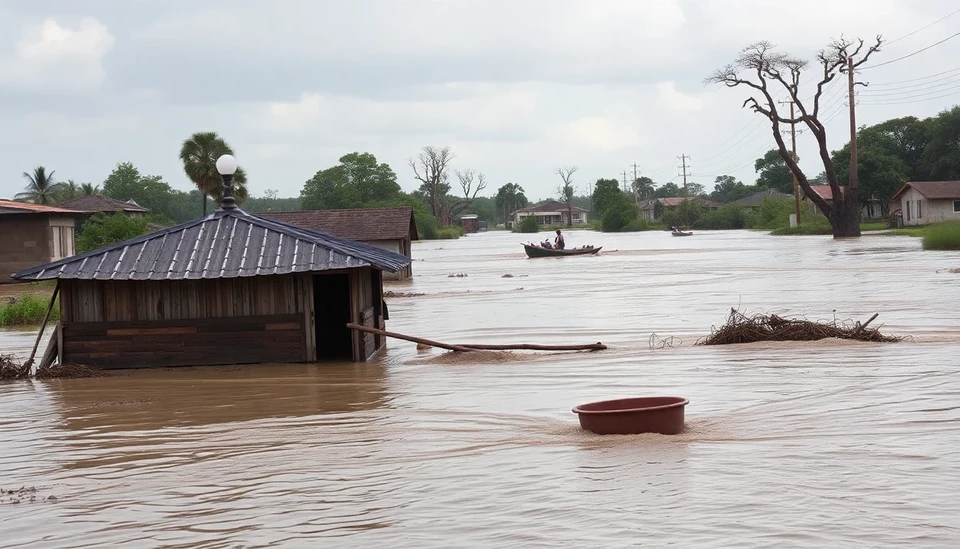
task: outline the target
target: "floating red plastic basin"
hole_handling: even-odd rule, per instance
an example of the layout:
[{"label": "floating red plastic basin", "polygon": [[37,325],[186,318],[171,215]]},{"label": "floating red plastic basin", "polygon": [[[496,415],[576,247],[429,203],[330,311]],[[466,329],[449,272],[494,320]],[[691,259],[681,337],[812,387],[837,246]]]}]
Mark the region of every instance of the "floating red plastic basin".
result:
[{"label": "floating red plastic basin", "polygon": [[579,417],[581,428],[601,435],[612,434],[626,434],[657,433],[670,435],[681,433],[684,428],[684,410],[689,401],[681,397],[651,397],[629,398],[595,402],[576,406],[573,410]]}]

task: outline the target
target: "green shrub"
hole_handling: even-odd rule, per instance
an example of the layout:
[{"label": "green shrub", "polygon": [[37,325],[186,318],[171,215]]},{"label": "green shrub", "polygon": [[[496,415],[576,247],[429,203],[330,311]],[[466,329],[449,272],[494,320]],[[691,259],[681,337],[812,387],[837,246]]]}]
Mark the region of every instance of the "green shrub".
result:
[{"label": "green shrub", "polygon": [[121,213],[111,214],[98,213],[82,224],[76,239],[76,253],[84,253],[108,245],[132,239],[150,232],[146,218],[139,216],[126,215]]},{"label": "green shrub", "polygon": [[[5,326],[29,324],[37,324],[43,321],[49,302],[49,298],[39,296],[32,294],[21,294],[14,303],[0,305],[0,326]],[[51,320],[55,320],[59,319],[59,309],[58,298],[51,313]]]},{"label": "green shrub", "polygon": [[622,198],[615,198],[612,204],[607,207],[607,211],[603,215],[601,221],[601,230],[604,232],[623,232],[629,225],[638,221],[638,211],[636,205],[624,197]]},{"label": "green shrub", "polygon": [[717,210],[705,212],[699,219],[692,224],[695,229],[708,230],[744,229],[746,222],[746,216],[741,206],[733,204],[726,204]]},{"label": "green shrub", "polygon": [[833,234],[832,226],[825,219],[822,221],[806,222],[796,227],[781,227],[771,231],[771,235],[829,235]]},{"label": "green shrub", "polygon": [[629,223],[623,228],[622,232],[635,232],[655,230],[659,230],[659,229],[652,227],[649,222],[645,219],[639,217]]},{"label": "green shrub", "polygon": [[[757,209],[747,213],[745,217],[745,228],[752,229],[765,229],[769,230],[783,228],[789,228],[791,215],[795,213],[795,205],[794,201],[772,198],[766,198]],[[800,226],[808,224],[821,225],[829,222],[821,213],[812,211],[808,205],[801,205]],[[796,233],[800,235],[809,233]]]},{"label": "green shrub", "polygon": [[456,226],[451,226],[449,227],[443,227],[437,230],[435,238],[438,239],[457,239],[464,234],[462,227]]},{"label": "green shrub", "polygon": [[516,224],[515,232],[526,233],[538,233],[540,228],[538,224],[535,216],[525,216],[520,222]]},{"label": "green shrub", "polygon": [[923,248],[926,250],[960,250],[960,222],[951,221],[943,223],[936,224],[929,227],[923,237]]}]

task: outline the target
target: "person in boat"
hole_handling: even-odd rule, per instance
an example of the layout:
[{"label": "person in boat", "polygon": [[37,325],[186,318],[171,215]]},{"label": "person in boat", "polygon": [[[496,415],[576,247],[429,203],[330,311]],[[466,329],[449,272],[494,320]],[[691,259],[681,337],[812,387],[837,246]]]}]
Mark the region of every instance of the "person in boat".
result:
[{"label": "person in boat", "polygon": [[555,245],[556,249],[561,250],[565,249],[565,244],[563,236],[560,230],[556,230]]},{"label": "person in boat", "polygon": [[540,243],[540,247],[547,249],[552,249],[552,246],[548,239],[546,239]]}]

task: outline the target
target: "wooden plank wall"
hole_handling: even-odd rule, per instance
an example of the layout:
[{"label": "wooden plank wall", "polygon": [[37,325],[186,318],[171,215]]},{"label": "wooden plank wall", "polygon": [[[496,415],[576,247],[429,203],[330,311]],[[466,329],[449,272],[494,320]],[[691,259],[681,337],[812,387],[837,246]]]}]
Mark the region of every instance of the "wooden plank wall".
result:
[{"label": "wooden plank wall", "polygon": [[216,318],[303,313],[303,299],[297,299],[309,288],[312,297],[312,285],[308,277],[292,275],[228,279],[172,281],[94,281],[82,280],[66,281],[62,299],[65,303],[62,314],[67,322],[108,322]]},{"label": "wooden plank wall", "polygon": [[287,315],[251,316],[232,318],[123,322],[101,322],[67,323],[63,325],[63,360],[106,369],[168,366],[229,364],[300,361],[303,353],[303,315]]}]

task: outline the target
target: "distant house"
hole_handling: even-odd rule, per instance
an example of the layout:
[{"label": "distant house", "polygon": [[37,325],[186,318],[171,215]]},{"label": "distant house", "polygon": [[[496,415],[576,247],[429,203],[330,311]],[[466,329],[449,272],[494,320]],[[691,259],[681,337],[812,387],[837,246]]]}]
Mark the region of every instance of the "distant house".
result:
[{"label": "distant house", "polygon": [[467,214],[460,217],[461,225],[465,233],[475,233],[479,232],[479,216],[475,214]]},{"label": "distant house", "polygon": [[781,193],[775,190],[770,189],[750,195],[735,201],[733,203],[745,209],[754,209],[759,207],[766,199],[775,200],[792,201],[796,198],[791,194]]},{"label": "distant house", "polygon": [[[385,207],[377,208],[327,210],[308,210],[284,212],[272,212],[256,214],[262,217],[279,221],[310,230],[360,242],[412,258],[412,242],[419,239],[412,207]],[[412,276],[412,269],[409,264],[395,273],[384,273],[384,279],[405,280]]]},{"label": "distant house", "polygon": [[62,207],[92,214],[99,213],[123,213],[133,215],[140,215],[149,213],[148,209],[142,207],[133,200],[123,201],[101,194],[94,194],[96,195],[83,196],[61,204]]},{"label": "distant house", "polygon": [[922,225],[952,220],[960,220],[960,181],[928,181],[926,182],[908,182],[893,196],[893,202],[899,201],[901,213],[904,225]]},{"label": "distant house", "polygon": [[375,247],[249,214],[233,206],[222,207],[207,217],[54,262],[18,271],[13,278],[24,281],[56,280],[59,293],[60,319],[49,350],[63,363],[73,362],[103,369],[120,369],[194,365],[336,361],[366,362],[384,346],[383,336],[348,329],[348,323],[383,329],[388,316],[382,293],[382,272],[396,272],[409,264],[410,258]]},{"label": "distant house", "polygon": [[661,218],[664,212],[676,210],[683,202],[689,200],[701,205],[705,209],[711,211],[719,209],[720,204],[712,200],[701,197],[665,197],[641,201],[639,209],[639,213],[641,218],[650,222],[656,222]]},{"label": "distant house", "polygon": [[568,225],[568,219],[572,210],[572,225],[584,225],[588,223],[588,210],[575,206],[568,208],[567,204],[554,200],[550,200],[538,206],[523,208],[517,210],[511,214],[511,226],[517,224],[525,217],[534,216],[539,226],[551,226]]},{"label": "distant house", "polygon": [[[885,217],[882,205],[882,200],[872,195],[861,208],[860,214],[862,219],[882,219]],[[833,206],[833,193],[830,185],[811,185],[811,189],[819,196],[825,200],[829,205]],[[801,196],[801,200],[805,201],[809,201],[811,209],[815,213],[820,213],[819,209],[816,204],[809,200],[804,192]],[[840,186],[841,193],[845,192],[846,186]],[[887,208],[892,212],[895,208]]]},{"label": "distant house", "polygon": [[55,261],[75,254],[75,222],[82,212],[69,209],[0,199],[0,269],[0,283],[16,282],[10,276],[17,271],[36,264]]}]

